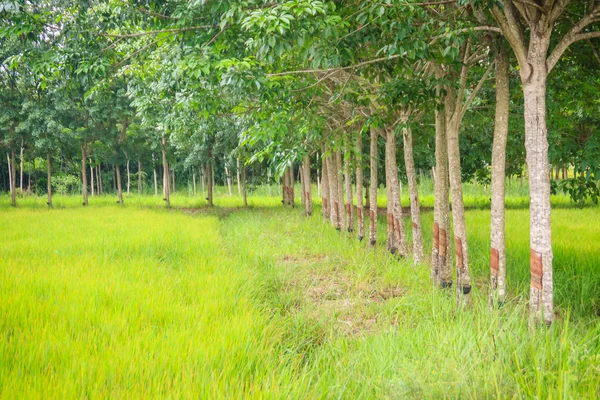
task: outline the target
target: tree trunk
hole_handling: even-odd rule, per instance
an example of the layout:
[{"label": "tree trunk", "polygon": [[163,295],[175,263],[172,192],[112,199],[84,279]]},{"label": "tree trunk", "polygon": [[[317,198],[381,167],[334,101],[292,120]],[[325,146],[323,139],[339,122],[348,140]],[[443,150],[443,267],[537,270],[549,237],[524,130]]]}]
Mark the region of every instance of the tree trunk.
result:
[{"label": "tree trunk", "polygon": [[301,205],[304,209],[305,207],[305,185],[303,171],[303,164],[301,163],[298,170],[298,177],[300,182],[301,196]]},{"label": "tree trunk", "polygon": [[331,152],[326,158],[327,162],[327,169],[328,175],[330,212],[330,219],[331,223],[336,230],[340,230],[341,228],[339,216],[338,188],[336,161],[335,160],[335,153]]},{"label": "tree trunk", "polygon": [[[452,217],[454,230],[455,248],[456,277],[457,285],[457,300],[460,306],[467,306],[470,302],[470,295],[471,289],[468,256],[468,251],[462,186],[460,156],[459,139],[459,129],[460,121],[455,112],[453,117],[447,120],[447,132],[449,174],[451,191],[452,209]],[[447,99],[452,96],[448,95]]]},{"label": "tree trunk", "polygon": [[403,135],[404,147],[403,145],[405,166],[408,183],[411,212],[413,249],[414,263],[417,264],[423,260],[424,256],[422,233],[420,213],[420,208],[418,194],[418,188],[414,161],[412,135],[412,130],[410,126],[405,126],[403,129]]},{"label": "tree trunk", "polygon": [[141,195],[143,190],[142,177],[142,165],[140,160],[138,160],[138,194]]},{"label": "tree trunk", "polygon": [[247,199],[247,194],[246,175],[246,167],[245,164],[242,168],[242,188],[243,202],[243,206],[246,207],[248,206]]},{"label": "tree trunk", "polygon": [[496,96],[495,127],[493,139],[492,158],[491,185],[491,253],[490,260],[491,288],[489,300],[489,304],[492,308],[495,303],[500,304],[504,302],[506,292],[505,213],[505,176],[506,150],[508,130],[509,106],[509,64],[508,55],[502,43],[498,43],[495,63],[496,75]]},{"label": "tree trunk", "polygon": [[346,226],[348,233],[353,232],[354,228],[353,207],[353,194],[352,190],[351,167],[350,169],[351,161],[351,137],[349,134],[346,138],[345,148],[344,163],[344,177],[346,193],[346,200],[345,204],[346,216]]},{"label": "tree trunk", "polygon": [[339,206],[339,221],[340,229],[346,227],[346,221],[347,217],[346,215],[346,211],[344,207],[344,197],[343,174],[344,172],[342,166],[342,153],[339,149],[335,154],[336,169],[337,189],[338,198]]},{"label": "tree trunk", "polygon": [[127,180],[127,194],[129,197],[130,191],[130,162],[128,158],[127,160],[126,166]]},{"label": "tree trunk", "polygon": [[163,136],[161,142],[162,159],[163,167],[163,179],[164,195],[164,199],[166,207],[170,207],[170,189],[169,180],[170,182],[169,175],[169,168],[166,151],[167,142],[166,137]]},{"label": "tree trunk", "polygon": [[51,160],[50,153],[47,153],[47,204],[49,208],[52,208],[52,195],[51,176]]},{"label": "tree trunk", "polygon": [[451,287],[452,283],[451,258],[447,256],[450,254],[451,246],[449,238],[449,214],[448,191],[448,166],[446,131],[446,114],[444,108],[435,111],[436,127],[436,141],[435,158],[436,160],[434,186],[434,217],[431,278],[433,283],[439,285],[443,288]]},{"label": "tree trunk", "polygon": [[196,179],[196,174],[194,169],[193,172],[193,181],[192,179],[193,185],[193,194],[195,198],[197,192]]},{"label": "tree trunk", "polygon": [[534,321],[538,321],[542,316],[547,324],[551,324],[553,317],[553,278],[552,263],[553,257],[551,237],[551,214],[550,191],[547,130],[546,123],[546,91],[547,71],[545,55],[547,51],[549,38],[539,37],[537,33],[532,32],[530,41],[529,60],[532,71],[530,76],[523,84],[524,97],[525,141],[526,155],[529,179],[530,201],[530,270],[531,274],[530,297],[530,313]]},{"label": "tree trunk", "polygon": [[123,206],[123,199],[122,186],[121,179],[120,166],[116,163],[115,167],[117,188],[118,199],[118,203]]},{"label": "tree trunk", "polygon": [[175,193],[176,189],[175,183],[176,184],[175,170],[173,167],[173,170],[170,170],[171,174],[172,182],[172,186],[170,186],[170,191],[171,193]]},{"label": "tree trunk", "polygon": [[302,177],[303,177],[305,205],[305,211],[307,216],[311,216],[313,211],[311,193],[310,167],[310,157],[306,154],[303,159],[303,173]]},{"label": "tree trunk", "polygon": [[270,168],[267,168],[267,185],[268,195],[271,196],[271,184],[270,186],[271,180],[271,172]]},{"label": "tree trunk", "polygon": [[365,233],[364,209],[363,204],[363,162],[362,147],[363,149],[362,140],[362,132],[359,132],[357,136],[356,147],[357,152],[356,155],[356,187],[357,209],[358,238],[360,242],[363,240]]},{"label": "tree trunk", "polygon": [[377,219],[377,191],[378,187],[377,168],[378,159],[377,148],[377,140],[379,133],[379,129],[372,127],[370,129],[370,196],[369,200],[370,204],[370,228],[369,243],[372,247],[376,246],[377,241],[376,236],[377,229],[376,225]]},{"label": "tree trunk", "polygon": [[155,157],[153,152],[152,156],[153,166],[153,172],[154,190],[155,196],[158,196],[157,174],[156,170]]},{"label": "tree trunk", "polygon": [[328,167],[326,157],[326,149],[325,145],[321,145],[321,168],[322,174],[321,187],[322,209],[322,214],[325,220],[330,219],[330,206],[329,208],[330,200],[330,196]]},{"label": "tree trunk", "polygon": [[98,193],[99,195],[103,195],[104,194],[103,187],[103,182],[102,177],[100,163],[97,167],[97,172],[96,177],[97,175],[98,189]]},{"label": "tree trunk", "polygon": [[231,184],[231,180],[229,172],[229,170],[225,165],[225,170],[226,180],[228,188],[229,196],[232,196]]},{"label": "tree trunk", "polygon": [[213,169],[212,162],[209,160],[208,164],[206,168],[207,176],[207,197],[208,205],[212,207],[213,205],[213,189],[214,185],[213,174]]},{"label": "tree trunk", "polygon": [[398,175],[396,157],[396,141],[395,132],[391,129],[385,129],[386,136],[385,155],[386,187],[388,197],[387,210],[387,222],[388,226],[387,231],[388,235],[387,242],[387,249],[393,254],[399,253],[400,256],[405,257],[407,252],[406,245],[401,218],[401,206],[400,199]]},{"label": "tree trunk", "polygon": [[94,197],[94,168],[90,163],[90,179],[91,185],[90,183],[91,192],[91,196]]},{"label": "tree trunk", "polygon": [[295,207],[295,203],[296,199],[295,200],[294,185],[294,164],[293,164],[291,165],[290,166],[289,184],[290,198],[290,206]]},{"label": "tree trunk", "polygon": [[[9,179],[10,183],[11,201],[11,205],[16,208],[16,166],[15,153],[14,148],[11,152],[11,156],[9,162]],[[7,158],[8,160],[8,153]]]},{"label": "tree trunk", "polygon": [[238,196],[239,195],[243,194],[241,192],[240,175],[240,161],[238,157],[237,160],[237,166],[236,170],[237,176]]},{"label": "tree trunk", "polygon": [[86,147],[85,143],[82,143],[80,147],[81,147],[81,151],[82,161],[81,159],[82,186],[83,202],[83,206],[87,206],[88,204],[87,178],[86,167],[87,160]]},{"label": "tree trunk", "polygon": [[20,186],[20,190],[21,196],[23,193],[23,166],[24,162],[23,158],[24,148],[24,139],[23,137],[21,141],[20,152],[20,158],[19,156],[20,164],[20,182],[19,180]]}]

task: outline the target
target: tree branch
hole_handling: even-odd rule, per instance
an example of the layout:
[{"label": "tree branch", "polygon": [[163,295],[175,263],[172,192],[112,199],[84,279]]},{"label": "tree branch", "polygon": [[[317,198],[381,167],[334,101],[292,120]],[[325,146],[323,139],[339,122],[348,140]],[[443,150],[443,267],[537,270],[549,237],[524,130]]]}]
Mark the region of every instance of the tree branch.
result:
[{"label": "tree branch", "polygon": [[599,4],[592,8],[588,14],[583,17],[571,28],[567,34],[566,33],[551,53],[547,60],[548,73],[551,71],[569,46],[576,41],[600,37],[600,32],[595,32],[579,33],[589,25],[600,20],[597,14],[600,14],[600,4]]},{"label": "tree branch", "polygon": [[196,26],[184,28],[177,28],[160,30],[150,31],[146,31],[134,33],[124,34],[99,34],[99,36],[121,38],[128,38],[144,36],[149,35],[154,35],[162,33],[177,33],[196,30],[209,29],[216,27],[212,25],[204,25],[200,26]]}]

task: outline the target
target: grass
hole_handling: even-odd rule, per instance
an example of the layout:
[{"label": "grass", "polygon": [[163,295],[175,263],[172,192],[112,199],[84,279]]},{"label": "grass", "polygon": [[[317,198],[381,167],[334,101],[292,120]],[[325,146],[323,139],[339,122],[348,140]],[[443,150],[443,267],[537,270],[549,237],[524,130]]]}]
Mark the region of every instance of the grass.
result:
[{"label": "grass", "polygon": [[[470,257],[475,282],[472,310],[457,312],[453,294],[430,288],[428,267],[389,256],[381,245],[375,252],[346,234],[336,232],[320,216],[318,207],[311,219],[303,216],[301,210],[283,208],[278,197],[266,197],[259,192],[249,197],[251,209],[241,210],[238,196],[216,198],[215,210],[202,209],[203,199],[173,195],[173,210],[162,209],[159,198],[131,196],[121,208],[108,196],[90,198],[90,207],[83,209],[78,198],[56,196],[54,210],[46,210],[43,198],[21,199],[16,210],[8,206],[6,197],[0,203],[0,384],[0,398],[364,398],[558,398],[597,398],[600,394],[600,308],[599,243],[598,207],[554,209],[553,213],[554,271],[558,319],[550,329],[528,329],[527,322],[528,258],[528,211],[521,209],[507,211],[507,230],[509,303],[492,314],[487,309],[487,285],[489,242],[489,211],[473,210],[467,213]],[[426,249],[430,248],[431,213],[423,213]],[[378,225],[380,244],[386,240],[383,218]]]}]

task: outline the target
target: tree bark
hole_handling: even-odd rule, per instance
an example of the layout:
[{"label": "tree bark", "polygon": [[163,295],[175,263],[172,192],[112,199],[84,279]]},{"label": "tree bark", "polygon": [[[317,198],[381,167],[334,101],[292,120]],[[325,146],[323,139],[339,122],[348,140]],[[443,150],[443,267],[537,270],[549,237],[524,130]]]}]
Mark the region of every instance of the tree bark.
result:
[{"label": "tree bark", "polygon": [[346,193],[346,200],[345,204],[346,216],[346,228],[349,233],[354,231],[353,201],[352,183],[351,174],[351,137],[349,134],[345,139],[344,172],[344,177]]},{"label": "tree bark", "polygon": [[90,163],[90,179],[91,185],[90,183],[91,192],[91,196],[94,197],[94,168]]},{"label": "tree bark", "polygon": [[236,170],[237,176],[238,196],[239,195],[243,194],[241,192],[240,175],[240,161],[238,157],[237,160],[237,166]]},{"label": "tree bark", "polygon": [[156,170],[156,166],[154,153],[152,154],[153,168],[153,172],[154,190],[155,196],[158,196],[157,174]]},{"label": "tree bark", "polygon": [[103,187],[103,183],[100,164],[98,165],[97,166],[97,173],[96,173],[98,185],[98,193],[99,195],[103,195],[104,194]]},{"label": "tree bark", "polygon": [[371,247],[376,246],[377,238],[376,236],[377,230],[376,224],[377,220],[377,191],[378,187],[377,168],[378,159],[377,148],[377,140],[380,129],[372,127],[370,129],[370,196],[369,200],[370,206],[370,226],[369,243]]},{"label": "tree bark", "polygon": [[24,139],[23,137],[21,141],[20,152],[20,158],[19,156],[20,164],[20,182],[19,180],[20,186],[20,190],[21,196],[23,193],[23,166],[24,162],[23,158],[24,148]]},{"label": "tree bark", "polygon": [[335,152],[330,152],[326,159],[327,161],[327,167],[329,188],[330,202],[330,217],[331,223],[336,230],[340,230],[341,228],[339,216],[338,184],[337,177],[337,170],[335,158]]},{"label": "tree bark", "polygon": [[405,166],[408,183],[410,200],[412,227],[412,233],[413,249],[414,263],[417,264],[423,261],[424,255],[422,233],[419,201],[418,194],[418,188],[415,169],[413,151],[412,130],[410,126],[405,126],[403,129],[403,135],[404,147],[403,145]]},{"label": "tree bark", "polygon": [[163,179],[164,195],[164,199],[166,207],[170,207],[170,189],[169,168],[166,151],[167,141],[165,136],[163,136],[161,142],[162,159],[163,167]]},{"label": "tree bark", "polygon": [[[11,156],[9,162],[9,179],[10,183],[11,201],[11,205],[16,208],[16,167],[15,152],[13,148],[11,151]],[[7,156],[8,159],[8,153]]]},{"label": "tree bark", "polygon": [[321,145],[321,169],[322,173],[321,186],[322,210],[323,216],[326,220],[330,218],[330,196],[328,167],[328,163],[326,157],[326,149],[325,145]]},{"label": "tree bark", "polygon": [[341,150],[337,150],[335,154],[336,170],[337,188],[337,192],[339,207],[339,223],[340,229],[345,228],[347,224],[346,220],[347,220],[346,210],[344,207],[344,196],[343,175],[344,173],[342,159],[342,154]]},{"label": "tree bark", "polygon": [[532,70],[530,76],[523,82],[524,100],[525,134],[525,145],[529,179],[530,197],[530,270],[531,275],[530,294],[530,312],[534,321],[540,320],[543,311],[543,318],[548,326],[553,320],[553,273],[552,266],[553,256],[551,240],[551,216],[549,168],[546,117],[546,88],[547,74],[546,57],[549,41],[549,33],[547,37],[532,31],[530,40],[529,55],[528,59]]},{"label": "tree bark", "polygon": [[82,158],[81,163],[81,170],[82,186],[83,202],[83,206],[87,206],[88,204],[87,178],[86,167],[87,162],[86,145],[85,143],[82,143],[80,147],[81,147],[81,154]]},{"label": "tree bark", "polygon": [[116,177],[117,189],[118,199],[118,203],[123,206],[123,200],[122,185],[121,180],[120,165],[116,164],[115,163],[114,169],[115,167]]},{"label": "tree bark", "polygon": [[175,193],[176,188],[175,184],[176,184],[175,170],[174,168],[169,172],[171,172],[172,184],[172,186],[170,186],[170,191],[171,193]]},{"label": "tree bark", "polygon": [[207,167],[206,166],[207,178],[207,197],[208,205],[212,207],[213,205],[213,189],[214,185],[213,174],[213,170],[212,161],[209,161]]},{"label": "tree bark", "polygon": [[138,194],[141,195],[143,190],[142,177],[142,165],[140,160],[138,160]]},{"label": "tree bark", "polygon": [[246,169],[246,165],[242,166],[242,188],[243,202],[243,206],[246,207],[248,206],[247,199],[247,188]]},{"label": "tree bark", "polygon": [[386,186],[386,190],[388,198],[387,207],[387,249],[393,254],[399,253],[402,257],[406,256],[406,245],[401,218],[401,209],[399,187],[396,157],[396,143],[395,132],[391,129],[386,129],[385,156]]},{"label": "tree bark", "polygon": [[310,167],[310,157],[306,154],[303,159],[303,175],[305,206],[305,211],[307,216],[311,216],[313,211],[311,192]]},{"label": "tree bark", "polygon": [[451,257],[447,257],[450,254],[451,248],[449,233],[449,214],[448,191],[448,164],[446,130],[446,111],[442,108],[435,111],[436,127],[436,141],[435,158],[436,160],[434,186],[434,217],[431,278],[433,283],[445,288],[449,288],[452,284]]},{"label": "tree bark", "polygon": [[362,152],[363,148],[362,139],[362,132],[359,132],[357,136],[356,147],[357,151],[356,158],[356,187],[357,209],[358,238],[360,242],[363,240],[365,233],[364,208],[363,205],[363,160],[362,161],[363,156]]},{"label": "tree bark", "polygon": [[47,204],[49,208],[52,208],[52,194],[51,177],[52,173],[51,172],[51,158],[50,153],[47,153],[47,200]]},{"label": "tree bark", "polygon": [[496,94],[495,127],[493,139],[492,158],[491,185],[491,253],[490,260],[491,288],[489,300],[490,307],[504,302],[506,291],[506,276],[505,223],[505,178],[506,150],[508,131],[509,105],[509,64],[508,55],[502,43],[498,43],[495,62],[496,76]]},{"label": "tree bark", "polygon": [[131,194],[130,193],[130,162],[128,158],[127,160],[126,166],[127,180],[127,195]]},{"label": "tree bark", "polygon": [[[452,112],[452,114],[447,116],[446,128],[448,152],[448,166],[451,190],[452,210],[452,218],[454,230],[456,274],[457,288],[457,301],[461,307],[470,304],[470,294],[471,290],[467,240],[462,186],[459,140],[460,112]],[[446,97],[446,111],[455,109],[455,105],[450,105],[455,101],[452,89],[448,88],[448,94]]]},{"label": "tree bark", "polygon": [[294,188],[294,164],[290,164],[289,175],[289,182],[288,180],[289,185],[288,190],[289,188],[289,194],[290,206],[295,207],[295,203],[296,199],[293,197],[295,197]]},{"label": "tree bark", "polygon": [[195,198],[197,192],[196,187],[197,189],[196,182],[196,174],[194,169],[193,172],[193,181],[192,179],[193,185],[193,194]]},{"label": "tree bark", "polygon": [[232,196],[231,183],[231,179],[229,171],[229,170],[225,165],[224,169],[225,169],[226,180],[228,188],[229,196]]}]

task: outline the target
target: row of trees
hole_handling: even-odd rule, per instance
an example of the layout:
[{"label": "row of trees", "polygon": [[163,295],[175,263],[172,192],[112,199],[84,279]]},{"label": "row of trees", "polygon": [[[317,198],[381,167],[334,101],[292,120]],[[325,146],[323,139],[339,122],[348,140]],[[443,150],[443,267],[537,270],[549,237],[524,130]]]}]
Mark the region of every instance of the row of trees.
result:
[{"label": "row of trees", "polygon": [[[148,159],[148,154],[159,154],[165,178],[170,176],[170,161],[204,170],[210,187],[216,160],[226,154],[241,161],[241,174],[245,177],[246,167],[267,164],[275,177],[283,177],[283,203],[293,204],[293,181],[298,175],[302,183],[301,195],[308,215],[312,213],[310,178],[320,183],[323,215],[339,230],[355,231],[362,240],[368,211],[370,245],[376,245],[377,187],[383,180],[388,194],[386,247],[403,257],[409,254],[399,197],[399,178],[406,181],[411,196],[412,250],[416,262],[424,260],[416,170],[433,171],[435,190],[433,245],[431,256],[431,280],[442,288],[455,284],[459,305],[469,304],[471,286],[462,183],[469,179],[490,180],[492,189],[491,286],[490,305],[502,302],[506,291],[504,220],[504,177],[526,173],[530,188],[531,317],[551,323],[553,316],[553,297],[550,195],[553,190],[566,189],[576,200],[597,199],[599,170],[597,74],[600,58],[596,49],[600,16],[600,1],[538,0],[443,0],[381,0],[366,2],[299,0],[269,2],[256,0],[211,2],[174,0],[156,1],[111,0],[107,1],[48,0],[36,2],[0,1],[2,54],[2,132],[9,157],[11,185],[15,183],[16,154],[21,147],[47,154],[48,167],[63,149],[78,145],[84,201],[87,205],[87,169],[93,146],[107,149],[101,163],[116,165],[116,183],[121,194],[120,164],[136,149]],[[559,188],[551,185],[551,173],[564,175]],[[170,179],[164,179],[165,201],[169,205]]]}]

